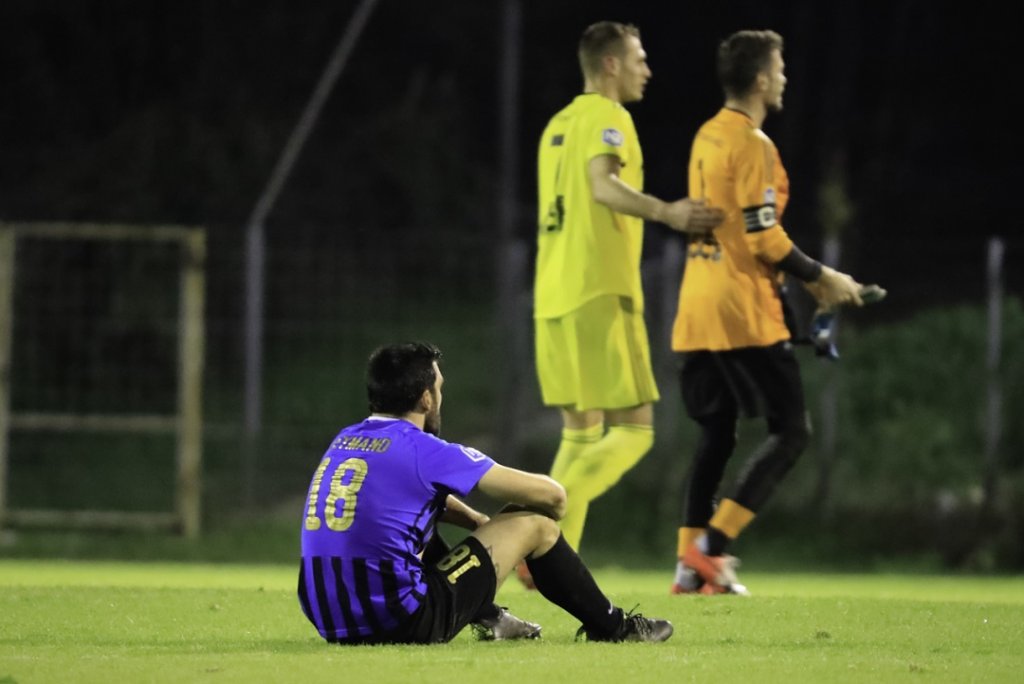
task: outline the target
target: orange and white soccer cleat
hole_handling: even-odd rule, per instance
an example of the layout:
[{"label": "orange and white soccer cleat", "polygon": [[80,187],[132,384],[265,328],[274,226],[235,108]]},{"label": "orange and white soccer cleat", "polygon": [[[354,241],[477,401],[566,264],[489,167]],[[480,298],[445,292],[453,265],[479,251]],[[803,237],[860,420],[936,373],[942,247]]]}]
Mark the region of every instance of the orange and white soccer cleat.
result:
[{"label": "orange and white soccer cleat", "polygon": [[689,594],[699,594],[705,581],[692,569],[686,566],[681,559],[677,563],[675,575],[673,582],[670,588],[670,595]]},{"label": "orange and white soccer cleat", "polygon": [[691,544],[687,549],[681,563],[692,570],[703,580],[704,584],[699,590],[704,595],[724,594],[749,595],[747,588],[739,582],[734,569],[739,566],[739,559],[730,555],[710,556],[701,551],[697,544]]}]

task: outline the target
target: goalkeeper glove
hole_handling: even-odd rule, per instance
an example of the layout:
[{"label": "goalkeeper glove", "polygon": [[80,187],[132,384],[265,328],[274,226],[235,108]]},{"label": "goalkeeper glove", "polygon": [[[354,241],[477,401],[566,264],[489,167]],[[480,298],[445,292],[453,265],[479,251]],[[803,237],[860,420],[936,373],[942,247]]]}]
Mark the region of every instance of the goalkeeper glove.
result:
[{"label": "goalkeeper glove", "polygon": [[834,327],[836,314],[834,310],[823,310],[817,312],[814,316],[811,323],[810,338],[815,350],[815,355],[831,361],[838,361],[839,353],[834,340]]}]

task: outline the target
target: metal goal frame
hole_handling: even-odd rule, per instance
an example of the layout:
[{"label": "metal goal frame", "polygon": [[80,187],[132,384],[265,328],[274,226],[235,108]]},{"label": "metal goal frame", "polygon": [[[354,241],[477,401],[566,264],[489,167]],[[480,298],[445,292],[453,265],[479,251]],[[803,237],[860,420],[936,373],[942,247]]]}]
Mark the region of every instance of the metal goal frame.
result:
[{"label": "metal goal frame", "polygon": [[[171,530],[195,539],[200,533],[202,441],[202,377],[203,373],[206,234],[202,227],[116,225],[65,223],[0,223],[0,527],[37,527]],[[133,241],[178,243],[181,247],[179,275],[177,390],[177,411],[171,415],[53,413],[49,412],[17,413],[10,406],[17,240],[24,238],[54,240]],[[12,430],[75,432],[83,431],[174,434],[176,438],[176,473],[174,510],[149,512],[102,510],[15,509],[9,507],[9,435]]]}]

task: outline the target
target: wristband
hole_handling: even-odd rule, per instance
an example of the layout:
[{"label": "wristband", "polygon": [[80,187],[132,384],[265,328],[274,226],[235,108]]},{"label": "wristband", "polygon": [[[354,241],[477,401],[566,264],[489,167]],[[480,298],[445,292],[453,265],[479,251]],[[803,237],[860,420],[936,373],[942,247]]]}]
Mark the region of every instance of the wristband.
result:
[{"label": "wristband", "polygon": [[806,256],[795,244],[789,253],[780,261],[776,265],[780,270],[797,278],[804,282],[814,282],[820,277],[822,270],[822,264]]}]

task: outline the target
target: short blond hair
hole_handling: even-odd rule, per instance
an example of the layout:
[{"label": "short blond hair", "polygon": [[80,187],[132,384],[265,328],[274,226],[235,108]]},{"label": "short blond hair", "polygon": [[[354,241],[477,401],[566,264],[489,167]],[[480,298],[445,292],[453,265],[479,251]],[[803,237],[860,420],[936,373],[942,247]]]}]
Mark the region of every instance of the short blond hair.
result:
[{"label": "short blond hair", "polygon": [[602,69],[602,61],[605,56],[611,55],[620,57],[624,55],[627,36],[640,37],[639,29],[635,25],[609,21],[601,21],[588,26],[583,33],[579,43],[578,54],[580,65],[584,76],[593,76],[599,74]]}]

